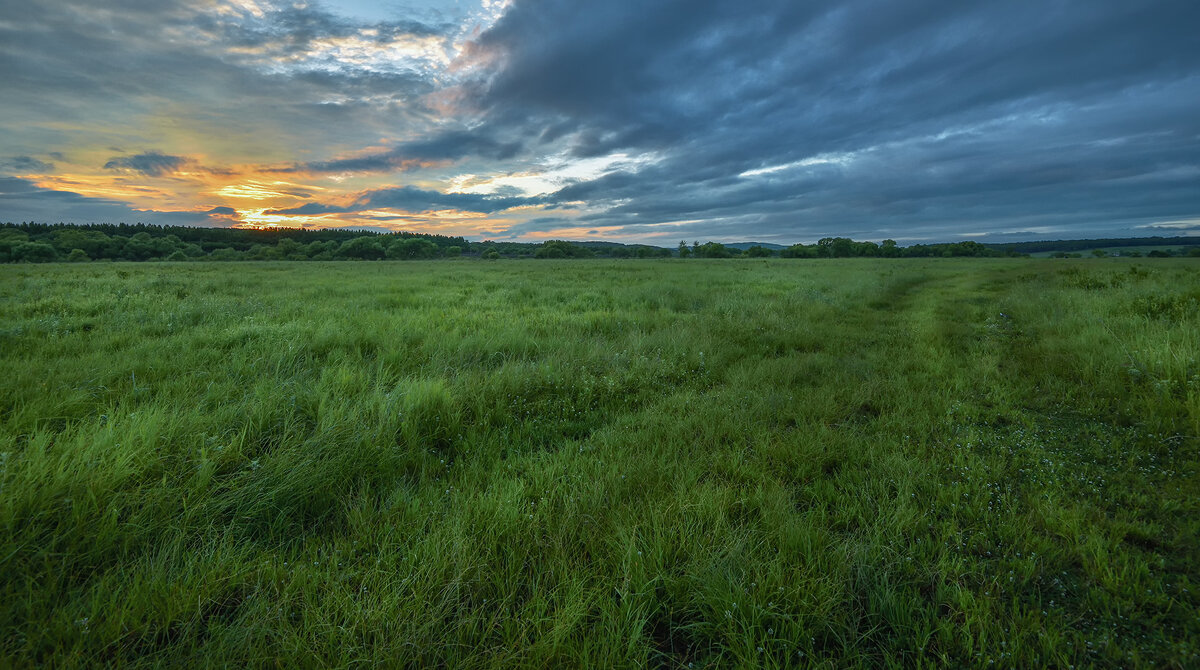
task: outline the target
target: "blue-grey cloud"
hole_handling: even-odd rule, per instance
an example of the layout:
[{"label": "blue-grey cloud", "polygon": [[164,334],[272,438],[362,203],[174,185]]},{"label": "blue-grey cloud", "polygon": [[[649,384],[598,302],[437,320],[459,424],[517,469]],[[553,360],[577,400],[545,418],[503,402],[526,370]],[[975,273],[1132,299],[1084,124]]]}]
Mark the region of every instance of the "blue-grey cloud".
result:
[{"label": "blue-grey cloud", "polygon": [[178,171],[191,161],[186,157],[163,154],[155,151],[151,151],[129,156],[113,157],[104,164],[104,169],[110,170],[132,172],[150,176],[160,176]]},{"label": "blue-grey cloud", "polygon": [[404,171],[421,167],[429,163],[450,162],[468,157],[495,160],[506,160],[517,156],[523,147],[518,141],[505,141],[466,131],[451,131],[435,135],[431,138],[403,143],[390,149],[368,153],[354,157],[301,163],[277,170],[283,172],[345,173],[371,173]]},{"label": "blue-grey cloud", "polygon": [[555,196],[559,201],[584,201],[597,210],[585,220],[633,234],[686,230],[732,238],[803,239],[850,230],[867,237],[1054,231],[1065,236],[1102,231],[1125,232],[1154,219],[1200,215],[1200,190],[1187,186],[1200,176],[1200,117],[1193,112],[1200,95],[1200,55],[1189,27],[1200,21],[1200,4],[1173,0],[1138,3],[1077,1],[983,4],[928,0],[916,2],[873,0],[803,3],[769,0],[747,7],[718,0],[580,3],[563,0],[518,0],[506,17],[477,41],[477,50],[502,64],[501,70],[483,72],[471,92],[487,116],[474,132],[519,136],[553,128],[553,141],[582,157],[616,152],[655,152],[661,159],[651,167],[568,186]]},{"label": "blue-grey cloud", "polygon": [[399,187],[369,191],[359,198],[356,205],[361,208],[394,208],[411,212],[424,212],[447,208],[480,213],[494,213],[515,207],[532,205],[541,202],[541,198],[509,197],[467,193],[444,193],[411,187]]},{"label": "blue-grey cloud", "polygon": [[273,209],[267,210],[263,213],[269,215],[314,215],[334,213],[344,213],[355,210],[341,206],[330,205],[312,202],[299,206],[281,209]]},{"label": "blue-grey cloud", "polygon": [[392,209],[414,214],[447,209],[489,214],[517,207],[543,203],[543,198],[501,196],[467,193],[445,193],[408,186],[365,191],[349,205],[341,206],[313,202],[292,208],[269,210],[265,214],[274,215],[313,215],[335,213],[351,213],[377,209]]},{"label": "blue-grey cloud", "polygon": [[48,173],[54,169],[53,164],[28,156],[14,156],[6,158],[0,158],[0,173],[14,174],[37,173]]}]

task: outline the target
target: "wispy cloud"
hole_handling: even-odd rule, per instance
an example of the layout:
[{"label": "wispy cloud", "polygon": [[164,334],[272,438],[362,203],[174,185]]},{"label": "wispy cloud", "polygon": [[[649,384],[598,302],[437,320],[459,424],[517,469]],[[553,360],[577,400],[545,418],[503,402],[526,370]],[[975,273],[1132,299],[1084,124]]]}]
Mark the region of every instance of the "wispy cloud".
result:
[{"label": "wispy cloud", "polygon": [[159,176],[179,171],[191,161],[187,157],[168,155],[153,151],[129,156],[120,156],[109,159],[104,165],[104,169],[109,170],[132,172],[150,176]]},{"label": "wispy cloud", "polygon": [[16,175],[34,173],[44,173],[52,171],[55,168],[53,164],[28,156],[14,156],[6,158],[0,158],[0,175],[5,173]]},{"label": "wispy cloud", "polygon": [[1162,221],[1136,226],[1136,228],[1162,232],[1189,234],[1194,231],[1200,233],[1200,217],[1195,219],[1168,221]]},{"label": "wispy cloud", "polygon": [[346,205],[325,204],[312,202],[292,208],[271,210],[266,213],[277,215],[301,215],[361,212],[380,209],[395,210],[411,213],[424,213],[447,209],[488,214],[514,208],[541,204],[545,200],[535,197],[508,197],[469,193],[446,193],[407,186],[367,191],[358,195]]}]

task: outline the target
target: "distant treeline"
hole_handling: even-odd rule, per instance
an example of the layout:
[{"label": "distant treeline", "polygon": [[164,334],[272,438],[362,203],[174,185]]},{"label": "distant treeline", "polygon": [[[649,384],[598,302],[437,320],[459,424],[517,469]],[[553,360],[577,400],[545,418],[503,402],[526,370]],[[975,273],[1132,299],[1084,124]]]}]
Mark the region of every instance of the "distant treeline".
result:
[{"label": "distant treeline", "polygon": [[936,244],[921,244],[901,247],[894,240],[888,239],[879,244],[872,242],[860,242],[845,238],[825,238],[812,245],[796,244],[779,251],[781,256],[795,258],[838,257],[883,257],[888,258],[911,257],[991,257],[1020,256],[1025,254],[997,250],[973,241]]},{"label": "distant treeline", "polygon": [[[386,233],[341,229],[245,229],[115,224],[82,225],[70,224],[0,223],[0,263],[110,260],[117,261],[358,260],[407,260],[470,257],[487,259],[510,258],[650,258],[673,257],[688,258],[781,257],[785,258],[906,257],[988,257],[1021,256],[1040,251],[1056,251],[1058,256],[1079,256],[1071,251],[1102,247],[1176,244],[1200,245],[1200,238],[1132,238],[1113,240],[1077,240],[987,245],[972,241],[901,246],[894,241],[862,242],[840,237],[820,239],[816,244],[800,244],[774,249],[755,244],[743,250],[715,242],[682,242],[674,249],[646,245],[609,242],[574,242],[552,240],[540,243],[483,241],[471,242],[462,237],[406,232]],[[1170,255],[1158,250],[1148,255]]]},{"label": "distant treeline", "polygon": [[102,224],[98,225],[6,223],[0,225],[0,262],[36,262],[110,260],[116,261],[263,260],[412,260],[471,256],[487,258],[514,257],[558,258],[605,257],[665,257],[673,255],[671,250],[653,246],[598,242],[570,243],[556,240],[543,243],[499,242],[471,242],[461,237],[406,232],[386,233],[340,229],[307,230],[290,228],[262,229],[203,228],[138,224]]},{"label": "distant treeline", "polygon": [[756,257],[780,256],[784,258],[827,258],[872,257],[894,258],[909,257],[990,257],[1021,256],[1025,254],[996,250],[973,241],[900,247],[894,240],[885,240],[880,244],[868,241],[861,242],[846,238],[822,238],[815,244],[796,244],[776,251],[760,246],[751,246],[742,251],[714,242],[702,244],[695,242],[690,247],[685,243],[680,243],[678,253],[681,257],[726,258],[739,256]]},{"label": "distant treeline", "polygon": [[997,244],[989,244],[988,247],[1004,251],[1012,251],[1022,253],[1055,252],[1078,252],[1107,247],[1164,246],[1176,245],[1185,246],[1200,246],[1200,236],[1181,237],[1150,237],[1095,239],[1040,241]]}]

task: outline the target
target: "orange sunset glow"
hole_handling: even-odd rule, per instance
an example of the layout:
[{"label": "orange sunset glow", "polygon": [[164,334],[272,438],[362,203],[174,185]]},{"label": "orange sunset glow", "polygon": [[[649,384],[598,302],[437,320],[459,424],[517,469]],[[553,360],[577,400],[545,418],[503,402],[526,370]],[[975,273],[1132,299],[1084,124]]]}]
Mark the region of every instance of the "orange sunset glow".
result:
[{"label": "orange sunset glow", "polygon": [[[95,117],[28,120],[28,127],[56,139],[40,152],[47,160],[29,158],[13,175],[44,194],[68,194],[86,223],[93,221],[163,223],[232,227],[351,228],[424,231],[473,237],[501,233],[543,213],[544,206],[530,199],[569,184],[571,160],[538,158],[479,164],[466,150],[421,146],[432,138],[462,134],[462,123],[472,123],[470,106],[450,103],[474,72],[470,41],[502,15],[509,3],[488,1],[455,15],[459,23],[433,30],[389,24],[360,3],[299,9],[329,26],[328,34],[306,36],[302,42],[271,27],[289,10],[271,1],[214,0],[191,7],[169,7],[159,18],[173,24],[202,21],[206,28],[188,35],[173,25],[167,31],[175,41],[187,37],[220,63],[213,74],[261,80],[245,101],[228,105],[219,90],[184,87],[171,96],[136,92],[121,106],[103,106]],[[365,77],[400,78],[408,85],[364,91],[320,87],[305,91],[296,80],[315,77],[349,80]],[[228,33],[263,29],[268,36],[254,44],[228,41]],[[97,9],[79,5],[80,20],[103,20]],[[341,117],[331,126],[318,118],[327,111]],[[283,111],[283,119],[262,113],[273,106]],[[513,185],[524,181],[535,187],[523,190]],[[556,217],[579,212],[574,209],[557,211]],[[389,199],[390,190],[397,190],[403,197]],[[347,107],[359,110],[346,118]]]}]

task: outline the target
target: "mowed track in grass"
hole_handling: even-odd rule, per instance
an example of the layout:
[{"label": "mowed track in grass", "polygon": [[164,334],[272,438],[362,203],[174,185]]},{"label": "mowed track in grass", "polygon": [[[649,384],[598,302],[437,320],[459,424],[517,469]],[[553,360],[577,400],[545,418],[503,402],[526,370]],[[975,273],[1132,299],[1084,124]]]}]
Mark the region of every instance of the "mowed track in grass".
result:
[{"label": "mowed track in grass", "polygon": [[968,260],[438,262],[297,264],[109,264],[0,267],[0,655],[7,665],[228,665],[310,667],[362,664],[468,667],[1106,666],[1195,667],[1200,661],[1200,449],[1200,262],[1188,260]]}]

